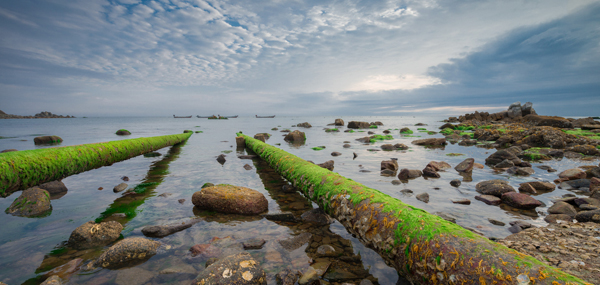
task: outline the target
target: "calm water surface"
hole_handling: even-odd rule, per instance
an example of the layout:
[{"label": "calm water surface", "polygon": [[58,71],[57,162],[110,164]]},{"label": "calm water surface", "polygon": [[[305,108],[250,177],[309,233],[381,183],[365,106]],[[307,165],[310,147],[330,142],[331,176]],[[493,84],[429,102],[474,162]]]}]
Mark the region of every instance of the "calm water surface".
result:
[{"label": "calm water surface", "polygon": [[[395,284],[398,279],[396,271],[385,264],[378,254],[365,247],[338,223],[323,227],[312,227],[308,224],[275,222],[259,217],[215,214],[194,209],[190,198],[206,182],[232,184],[258,190],[268,198],[270,213],[290,212],[298,216],[318,206],[297,193],[283,193],[280,187],[289,183],[261,160],[238,159],[237,155],[246,154],[246,150],[235,150],[235,132],[240,131],[250,135],[265,132],[273,134],[267,142],[304,159],[320,163],[329,160],[335,160],[335,172],[432,213],[443,212],[455,217],[458,224],[475,229],[490,237],[508,236],[508,221],[525,220],[536,225],[543,225],[547,207],[541,207],[534,211],[520,213],[507,208],[490,206],[474,199],[476,182],[492,179],[507,179],[514,188],[526,181],[556,179],[556,173],[548,173],[534,167],[536,173],[530,177],[519,177],[497,172],[489,168],[474,170],[472,176],[465,178],[452,169],[442,173],[439,179],[418,178],[396,186],[391,183],[396,177],[380,176],[380,161],[397,157],[400,168],[423,169],[429,161],[445,161],[454,166],[470,156],[480,163],[495,150],[477,146],[466,147],[455,145],[432,149],[411,145],[412,140],[431,137],[444,137],[417,131],[416,123],[425,123],[428,130],[438,131],[442,117],[374,117],[340,117],[346,121],[381,121],[384,125],[373,131],[380,135],[384,129],[391,129],[394,140],[365,145],[354,139],[368,136],[366,132],[344,133],[345,127],[338,133],[326,133],[323,129],[337,117],[277,117],[271,120],[246,117],[224,120],[157,118],[97,118],[0,120],[0,149],[34,150],[33,138],[42,135],[57,135],[63,138],[63,146],[180,133],[186,129],[203,132],[195,134],[184,144],[159,150],[162,156],[150,158],[141,156],[62,179],[69,191],[66,195],[52,201],[52,214],[43,218],[25,218],[4,214],[0,222],[0,280],[8,284],[40,284],[48,272],[76,258],[83,258],[84,264],[98,257],[106,248],[77,251],[65,246],[71,231],[89,220],[116,220],[124,225],[123,237],[142,236],[141,229],[147,225],[167,224],[197,219],[202,221],[188,229],[158,240],[166,245],[162,251],[142,264],[118,270],[98,269],[91,271],[79,271],[67,277],[74,284],[188,284],[204,267],[206,259],[190,257],[189,248],[195,244],[208,243],[216,237],[234,247],[239,242],[255,237],[268,241],[262,249],[248,251],[260,262],[267,273],[270,284],[275,284],[274,274],[286,268],[304,270],[315,257],[316,248],[322,244],[329,244],[343,251],[345,269],[355,275],[356,284],[365,277],[378,284]],[[277,241],[296,236],[308,231],[314,235],[309,242],[296,249],[284,249]],[[129,176],[129,187],[145,187],[144,195],[128,196],[113,192],[112,188],[122,182],[121,176]],[[284,142],[281,129],[299,130],[306,132],[307,142],[299,147]],[[560,171],[582,165],[597,165],[598,161],[563,160],[543,162]],[[403,143],[411,147],[408,151],[370,151],[385,143]],[[535,197],[550,207],[550,200],[570,192],[559,189]],[[6,198],[0,198],[0,208],[5,209],[21,194],[17,192]],[[416,200],[415,195],[424,192],[430,193],[429,204]],[[471,205],[452,204],[451,199],[470,198]],[[400,135],[398,129],[410,127],[415,133],[410,137]],[[122,128],[130,130],[132,135],[125,137],[116,136],[115,131]],[[179,268],[185,274],[158,274],[163,270]],[[307,129],[290,126],[307,121],[314,127]],[[226,154],[227,161],[222,165],[215,160],[220,153]],[[504,227],[492,225],[488,217],[507,223]],[[458,189],[449,185],[454,178],[464,182]],[[112,213],[127,213],[127,218],[114,218]],[[409,188],[415,192],[405,196],[401,191]],[[323,151],[313,151],[314,146],[327,146]],[[349,141],[352,148],[343,148],[344,141]],[[252,165],[252,170],[244,170],[244,164]],[[329,155],[335,151],[343,154],[336,157]],[[449,153],[465,154],[460,156],[445,156]],[[353,160],[353,151],[359,156]],[[187,199],[182,205],[178,199]]]}]

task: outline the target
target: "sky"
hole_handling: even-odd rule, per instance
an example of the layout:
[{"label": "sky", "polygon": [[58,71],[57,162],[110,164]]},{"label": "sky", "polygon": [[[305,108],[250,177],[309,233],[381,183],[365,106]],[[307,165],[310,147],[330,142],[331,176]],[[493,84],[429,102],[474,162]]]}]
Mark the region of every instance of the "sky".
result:
[{"label": "sky", "polygon": [[370,0],[315,1],[143,0],[20,0],[0,2],[0,110],[10,114],[29,115],[44,111],[65,115],[90,116],[251,115],[305,116],[370,115],[459,115],[476,111],[499,112],[515,101],[532,102],[538,114],[568,116],[600,116],[600,1],[528,0],[487,1],[427,0],[420,1]]}]

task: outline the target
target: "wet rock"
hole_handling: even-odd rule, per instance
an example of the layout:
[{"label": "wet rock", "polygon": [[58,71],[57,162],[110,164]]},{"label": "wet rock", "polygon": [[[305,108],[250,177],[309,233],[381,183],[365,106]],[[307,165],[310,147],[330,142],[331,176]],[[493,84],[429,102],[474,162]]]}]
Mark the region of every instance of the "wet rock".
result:
[{"label": "wet rock", "polygon": [[350,121],[347,126],[347,128],[355,129],[364,128],[369,128],[370,126],[371,125],[367,122],[354,121]]},{"label": "wet rock", "polygon": [[502,194],[501,198],[502,202],[512,207],[519,209],[523,209],[527,210],[534,209],[542,205],[542,203],[528,195],[520,193],[514,192],[509,192]]},{"label": "wet rock", "polygon": [[551,191],[555,190],[556,186],[552,183],[550,182],[538,181],[535,181],[531,182],[521,183],[519,188],[517,189],[522,192],[526,192],[526,189],[529,190],[532,188],[537,192],[538,191],[545,191],[543,192]]},{"label": "wet rock", "polygon": [[504,193],[511,192],[515,192],[514,188],[508,184],[508,182],[504,180],[490,180],[481,182],[476,185],[476,192],[486,195],[490,195],[495,196],[500,198]]},{"label": "wet rock", "polygon": [[254,249],[261,249],[266,242],[264,239],[256,238],[255,238],[242,242],[242,244],[245,250]]},{"label": "wet rock", "polygon": [[252,170],[252,166],[248,165],[250,164],[246,164],[242,167],[246,170]]},{"label": "wet rock", "polygon": [[64,140],[58,136],[41,136],[39,137],[35,137],[34,140],[34,144],[36,145],[53,144],[60,143]]},{"label": "wet rock", "polygon": [[106,245],[118,239],[124,226],[118,222],[114,221],[102,222],[98,224],[93,221],[88,221],[74,230],[71,234],[68,241],[69,246],[76,249],[82,249]]},{"label": "wet rock", "polygon": [[499,150],[492,154],[485,160],[485,164],[489,165],[494,166],[504,161],[505,160],[507,160],[511,162],[515,165],[519,164],[523,161],[517,157],[516,151],[511,150],[507,149],[501,149],[503,150]]},{"label": "wet rock", "polygon": [[280,245],[285,249],[288,251],[292,251],[300,247],[309,242],[309,241],[312,236],[312,234],[307,232],[303,232],[297,236],[282,240],[279,241]]},{"label": "wet rock", "polygon": [[62,181],[56,180],[58,181],[53,181],[41,184],[36,187],[38,187],[45,190],[50,194],[52,200],[53,199],[59,198],[65,195],[68,191],[67,187],[66,187]]},{"label": "wet rock", "polygon": [[[352,146],[349,144],[345,144],[344,143],[343,148],[349,148]],[[382,147],[383,149],[383,146]]]},{"label": "wet rock", "polygon": [[591,222],[600,223],[600,209],[597,210],[585,211],[583,211],[579,212],[575,217],[575,219],[579,222]]},{"label": "wet rock", "polygon": [[44,281],[41,285],[61,285],[62,283],[62,282],[59,276],[55,275],[53,275]]},{"label": "wet rock", "polygon": [[294,130],[294,131],[287,133],[285,137],[284,138],[285,141],[290,142],[304,142],[306,139],[305,133],[298,130]]},{"label": "wet rock", "polygon": [[533,227],[531,224],[523,221],[514,221],[509,223],[512,226],[507,229],[512,233],[518,233],[525,229],[527,229]]},{"label": "wet rock", "polygon": [[223,154],[219,154],[221,155],[218,155],[216,160],[218,160],[216,161],[223,165],[226,161],[225,157],[227,157]]},{"label": "wet rock", "polygon": [[334,161],[332,160],[330,160],[323,163],[319,164],[317,164],[317,165],[323,168],[327,169],[331,171],[333,171],[334,167]]},{"label": "wet rock", "polygon": [[404,168],[405,169],[402,169],[398,175],[398,178],[401,180],[405,180],[415,178],[422,176],[422,172],[419,170],[412,170]]},{"label": "wet rock", "polygon": [[212,244],[196,244],[189,249],[190,252],[193,257],[197,257],[198,256],[204,258],[204,259],[215,258],[221,255],[222,254],[221,249]]},{"label": "wet rock", "polygon": [[382,146],[381,144],[381,149],[387,151],[392,151],[396,149],[392,144],[383,144]]},{"label": "wet rock", "polygon": [[214,186],[214,184],[212,183],[204,183],[201,188],[203,189],[205,188]]},{"label": "wet rock", "polygon": [[240,136],[236,137],[236,146],[237,148],[241,148],[245,147],[245,138],[243,136]]},{"label": "wet rock", "polygon": [[345,124],[343,120],[339,118],[337,119],[335,119],[334,125],[337,126],[344,126]]},{"label": "wet rock", "polygon": [[311,223],[319,226],[328,225],[334,222],[334,219],[333,219],[328,215],[320,208],[317,208],[306,212],[301,215],[301,218],[303,222]]},{"label": "wet rock", "polygon": [[591,155],[596,156],[600,155],[600,149],[599,149],[592,145],[575,145],[577,146],[572,146],[567,148],[566,151],[569,151],[583,154],[584,155]]},{"label": "wet rock", "polygon": [[495,196],[489,195],[482,195],[478,196],[475,196],[475,199],[483,202],[489,205],[494,205],[494,206],[502,204],[501,203],[501,199]]},{"label": "wet rock", "polygon": [[381,161],[381,170],[389,169],[390,170],[394,171],[394,172],[398,170],[398,164],[397,159],[390,159],[392,160],[387,160]]},{"label": "wet rock", "polygon": [[425,139],[421,139],[412,141],[411,143],[416,145],[427,146],[442,146],[447,145],[446,139],[444,138],[429,138]]},{"label": "wet rock", "polygon": [[343,155],[339,152],[332,152],[331,155],[334,156],[338,156]]},{"label": "wet rock", "polygon": [[493,224],[499,226],[505,226],[505,223],[494,219],[488,218],[488,221]]},{"label": "wet rock", "polygon": [[131,237],[120,241],[112,246],[99,257],[95,260],[94,265],[98,267],[109,268],[119,268],[130,264],[144,261],[155,255],[160,244],[159,242],[144,238],[138,237]]},{"label": "wet rock", "polygon": [[429,194],[425,192],[426,193],[421,193],[417,195],[416,194],[416,199],[425,203],[428,203],[429,201]]},{"label": "wet rock", "polygon": [[590,182],[592,182],[588,179],[576,179],[574,180],[570,180],[562,182],[559,184],[559,188],[569,190],[584,188],[589,188],[590,186]]},{"label": "wet rock", "polygon": [[458,164],[455,168],[456,171],[459,172],[472,172],[475,160],[472,158],[467,158],[462,162]]},{"label": "wet rock", "polygon": [[330,267],[330,268],[323,277],[325,279],[331,282],[342,282],[350,280],[354,280],[359,278],[360,277],[349,271],[349,268],[340,266],[335,266],[337,267]]},{"label": "wet rock", "polygon": [[186,200],[187,199],[178,199],[178,201],[180,204],[184,204]]},{"label": "wet rock", "polygon": [[128,184],[124,183],[121,183],[119,184],[113,188],[113,192],[116,193],[124,191],[126,188],[127,190]]},{"label": "wet rock", "polygon": [[519,188],[518,187],[519,192],[524,193],[533,194],[537,194],[537,192],[535,188],[529,184],[528,184],[524,183],[526,184],[521,184]]},{"label": "wet rock", "polygon": [[461,181],[458,179],[452,179],[454,180],[450,181],[450,185],[454,187],[459,187],[461,185]]},{"label": "wet rock", "polygon": [[245,252],[244,252],[233,255],[231,255],[217,261],[209,266],[198,275],[193,284],[201,285],[208,284],[232,284],[247,285],[254,284],[267,284],[265,273],[256,260],[253,259],[251,255]]},{"label": "wet rock", "polygon": [[49,277],[54,276],[58,276],[60,279],[67,280],[76,272],[79,270],[83,260],[82,258],[76,258],[62,265],[51,270],[44,274],[44,276],[48,276]]},{"label": "wet rock", "polygon": [[424,168],[422,172],[424,177],[437,178],[441,177],[440,176],[440,174],[432,167],[427,166],[427,167]]},{"label": "wet rock", "polygon": [[135,268],[130,268],[118,271],[115,281],[116,285],[140,285],[145,284],[153,278],[156,277],[154,273],[144,269],[137,267],[133,267]]},{"label": "wet rock", "polygon": [[572,222],[573,221],[573,217],[565,214],[551,214],[543,218],[548,223],[552,224],[553,223],[557,223],[559,220],[564,221]]},{"label": "wet rock", "polygon": [[514,163],[511,161],[507,159],[506,159],[495,165],[493,166],[496,168],[509,168],[514,166]]},{"label": "wet rock", "polygon": [[296,284],[296,281],[298,281],[299,275],[297,271],[293,271],[289,269],[284,269],[284,270],[280,272],[275,276],[277,285],[292,285]]},{"label": "wet rock", "polygon": [[52,211],[52,206],[50,200],[50,195],[47,191],[42,189],[38,187],[35,187],[24,190],[19,197],[15,199],[11,205],[5,210],[6,213],[14,216],[29,217],[44,216]]},{"label": "wet rock", "polygon": [[472,202],[468,199],[460,199],[456,200],[452,200],[452,202],[455,204],[470,205],[471,203]]},{"label": "wet rock", "polygon": [[600,207],[600,200],[592,198],[577,198],[572,201],[580,208],[584,205],[589,204],[593,205],[597,207]]},{"label": "wet rock", "polygon": [[572,169],[568,169],[558,174],[559,178],[567,178],[565,179],[570,180],[581,179],[586,178],[587,174],[582,170],[578,168],[574,168]]},{"label": "wet rock", "polygon": [[191,227],[193,225],[199,221],[191,221],[178,224],[170,225],[150,226],[145,227],[141,230],[143,234],[148,237],[164,237]]},{"label": "wet rock", "polygon": [[0,152],[1,153],[13,152],[18,151],[17,149],[5,149],[1,151]]},{"label": "wet rock", "polygon": [[255,159],[260,157],[257,155],[238,155],[240,156],[236,156],[240,159]]},{"label": "wet rock", "polygon": [[311,124],[307,122],[305,122],[297,124],[297,127],[311,128],[312,126]]},{"label": "wet rock", "polygon": [[524,167],[512,166],[514,167],[510,167],[507,171],[508,174],[512,174],[522,176],[526,176],[534,174],[536,172],[530,167]]},{"label": "wet rock", "polygon": [[402,193],[405,194],[411,194],[414,192],[410,189],[404,189],[399,191]]},{"label": "wet rock", "polygon": [[358,155],[354,152],[353,153],[353,159],[355,159]]},{"label": "wet rock", "polygon": [[268,202],[262,193],[249,188],[223,184],[218,185],[204,188],[200,191],[194,193],[192,197],[192,202],[197,208],[201,209],[210,210],[222,213],[229,213],[247,215],[255,215],[268,210]]},{"label": "wet rock", "polygon": [[450,164],[447,163],[443,161],[438,161],[440,162],[434,161],[430,161],[427,165],[426,167],[430,167],[434,169],[436,171],[443,171],[451,168]]}]

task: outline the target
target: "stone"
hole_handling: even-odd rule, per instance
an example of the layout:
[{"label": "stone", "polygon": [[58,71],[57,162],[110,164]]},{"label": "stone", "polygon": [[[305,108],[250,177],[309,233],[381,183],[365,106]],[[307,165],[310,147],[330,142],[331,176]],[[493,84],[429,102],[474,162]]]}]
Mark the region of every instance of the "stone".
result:
[{"label": "stone", "polygon": [[573,221],[573,217],[565,214],[551,214],[543,218],[548,223],[552,224],[553,223],[557,223],[559,220],[571,222]]},{"label": "stone", "polygon": [[459,187],[461,185],[461,181],[458,179],[454,179],[450,181],[450,185],[454,187]]},{"label": "stone", "polygon": [[514,166],[515,165],[519,164],[523,161],[521,159],[516,156],[518,155],[514,152],[507,149],[501,149],[503,150],[499,150],[492,154],[485,160],[485,164],[489,165],[494,166],[504,161],[505,160],[512,162]]},{"label": "stone", "polygon": [[288,251],[292,251],[300,247],[309,242],[312,236],[312,234],[307,232],[303,232],[296,236],[287,239],[281,240],[279,242],[282,247]]},{"label": "stone", "polygon": [[298,221],[292,213],[275,213],[271,214],[268,214],[263,216],[268,220],[274,221],[293,222],[298,222]]},{"label": "stone", "polygon": [[411,194],[414,192],[410,189],[404,189],[399,191],[402,193],[405,194]]},{"label": "stone", "polygon": [[122,223],[112,221],[97,223],[93,221],[89,221],[73,230],[70,236],[68,242],[69,247],[76,249],[82,249],[107,245],[118,239],[123,229]]},{"label": "stone", "polygon": [[419,170],[412,170],[404,168],[405,169],[402,169],[398,175],[398,179],[403,180],[405,180],[415,178],[422,176],[422,172]]},{"label": "stone", "polygon": [[297,142],[302,142],[306,141],[306,138],[305,133],[298,130],[294,130],[294,131],[287,133],[285,137],[284,138],[285,141],[290,142],[294,142],[299,143]]},{"label": "stone", "polygon": [[[345,144],[344,143],[343,148],[349,148],[352,146],[349,144]],[[383,149],[383,146],[382,147]]]},{"label": "stone", "polygon": [[44,281],[41,285],[61,285],[62,283],[62,282],[59,276],[55,275],[52,275]]},{"label": "stone", "polygon": [[214,186],[214,184],[212,183],[204,183],[201,188],[203,189],[205,188]]},{"label": "stone", "polygon": [[344,126],[345,124],[343,120],[339,118],[337,119],[335,119],[334,125],[337,126]]},{"label": "stone", "polygon": [[471,203],[472,202],[468,199],[460,199],[456,200],[452,200],[453,203],[456,204],[470,205]]},{"label": "stone", "polygon": [[116,135],[122,136],[125,135],[131,135],[131,132],[125,129],[119,129],[116,133]]},{"label": "stone", "polygon": [[381,149],[385,151],[391,151],[397,149],[391,144],[383,144],[382,146],[381,144]]},{"label": "stone", "polygon": [[515,166],[513,162],[507,159],[506,159],[495,165],[493,166],[496,168],[509,168]]},{"label": "stone", "polygon": [[194,281],[193,284],[199,285],[210,284],[237,284],[241,285],[260,284],[267,284],[266,275],[263,269],[259,265],[257,261],[253,259],[251,255],[245,251],[234,255],[230,255],[215,262],[202,271]]},{"label": "stone", "polygon": [[323,163],[319,164],[317,164],[317,165],[323,168],[327,169],[331,171],[333,171],[334,167],[334,161],[332,160],[330,160]]},{"label": "stone", "polygon": [[221,154],[219,155],[218,155],[216,160],[222,165],[226,162],[226,158],[225,160],[226,155],[222,154]]},{"label": "stone", "polygon": [[49,214],[52,210],[52,206],[50,200],[50,195],[47,191],[42,189],[38,187],[33,187],[23,191],[19,197],[15,199],[11,205],[5,210],[6,213],[14,216],[31,217],[43,216]]},{"label": "stone", "polygon": [[276,274],[275,278],[276,280],[276,284],[279,285],[295,285],[298,280],[299,276],[298,272],[297,271],[293,271],[289,269],[284,269],[284,270]]},{"label": "stone", "polygon": [[566,202],[562,201],[559,201],[555,203],[548,209],[548,213],[553,214],[564,214],[574,218],[577,213],[577,210],[570,204]]},{"label": "stone", "polygon": [[332,151],[331,156],[338,156],[343,155],[339,152],[333,152]]},{"label": "stone", "polygon": [[398,164],[396,159],[390,159],[392,160],[387,160],[381,161],[381,170],[388,169],[393,171],[397,171],[398,169]]},{"label": "stone", "polygon": [[536,192],[539,191],[545,191],[543,192],[551,191],[555,190],[556,186],[552,183],[551,182],[539,181],[532,181],[534,182],[529,182],[521,183],[519,187],[519,191],[523,192],[522,188],[525,189],[526,187],[530,187],[534,189]]},{"label": "stone", "polygon": [[410,148],[406,145],[401,143],[396,143],[398,144],[394,144],[394,148],[398,150],[407,150]]},{"label": "stone", "polygon": [[311,128],[312,126],[311,124],[307,122],[305,122],[297,124],[297,127]]},{"label": "stone", "polygon": [[495,196],[489,195],[482,195],[478,196],[475,196],[475,199],[483,202],[489,205],[494,205],[494,206],[502,204],[501,203],[501,199]]},{"label": "stone", "polygon": [[566,149],[566,151],[578,153],[585,155],[597,156],[600,155],[600,149],[599,149],[592,145],[574,145],[576,146],[571,146]]},{"label": "stone", "polygon": [[505,193],[510,192],[515,192],[515,189],[509,185],[507,181],[503,180],[490,180],[486,181],[480,182],[476,185],[476,192],[486,195],[490,195],[495,196],[499,198]]},{"label": "stone", "polygon": [[494,219],[488,218],[488,221],[493,224],[499,226],[505,226],[505,223]]},{"label": "stone", "polygon": [[60,143],[64,140],[58,136],[41,136],[39,137],[35,137],[34,139],[34,143],[35,145],[54,144]]},{"label": "stone", "polygon": [[221,249],[212,244],[196,244],[189,249],[190,252],[193,257],[201,257],[204,259],[215,258],[221,255],[222,253]]},{"label": "stone", "polygon": [[421,201],[425,203],[428,203],[429,201],[429,194],[425,192],[426,193],[421,193],[417,195],[416,196],[417,200]]},{"label": "stone", "polygon": [[434,169],[436,171],[443,171],[451,168],[450,164],[447,163],[443,161],[435,162],[437,161],[430,161],[427,165],[426,167],[430,167]]},{"label": "stone", "polygon": [[301,216],[302,221],[307,223],[311,223],[315,225],[321,226],[328,225],[334,222],[334,219],[327,215],[321,208],[317,208],[303,213]]},{"label": "stone", "polygon": [[53,181],[41,184],[36,187],[38,187],[45,190],[50,194],[50,198],[52,199],[56,199],[61,197],[65,195],[68,191],[67,187],[65,185],[62,181],[58,180],[54,181]]},{"label": "stone", "polygon": [[455,169],[458,172],[472,172],[475,160],[472,158],[467,158],[456,166]]},{"label": "stone", "polygon": [[537,193],[536,189],[529,184],[525,183],[523,184],[521,184],[519,188],[518,187],[519,192],[524,193],[533,194],[537,194]]},{"label": "stone", "polygon": [[73,274],[79,270],[84,259],[80,258],[76,258],[66,263],[51,270],[44,274],[44,276],[57,276],[61,279],[64,280],[68,280]]},{"label": "stone", "polygon": [[128,184],[124,183],[121,183],[119,184],[113,188],[113,192],[116,193],[124,191],[126,188],[127,190]]},{"label": "stone", "polygon": [[187,199],[178,199],[178,201],[180,204],[184,204],[186,200]]},{"label": "stone", "polygon": [[514,167],[510,167],[507,171],[508,174],[512,174],[522,176],[526,176],[534,174],[536,172],[530,167],[524,167],[512,166]]},{"label": "stone", "polygon": [[502,202],[514,208],[527,210],[534,209],[542,205],[542,203],[528,195],[520,193],[514,192],[509,192],[502,194],[501,198]]},{"label": "stone", "polygon": [[559,184],[559,188],[569,190],[584,188],[590,188],[591,182],[589,179],[577,179],[573,180],[569,180],[562,182]]},{"label": "stone", "polygon": [[371,125],[367,122],[354,121],[350,121],[347,126],[347,128],[355,129],[364,128],[369,128],[370,126]]},{"label": "stone", "polygon": [[582,179],[587,177],[587,174],[582,170],[578,168],[572,168],[559,173],[559,178],[565,178],[568,180]]},{"label": "stone", "polygon": [[447,145],[446,139],[444,138],[429,138],[425,139],[421,139],[412,141],[411,143],[416,145],[427,146],[443,146]]},{"label": "stone", "polygon": [[140,285],[145,284],[153,278],[154,278],[155,274],[147,270],[138,267],[130,268],[118,271],[117,276],[115,282],[118,285]]},{"label": "stone", "polygon": [[242,244],[245,250],[254,249],[261,249],[266,242],[264,239],[256,238],[255,238],[242,242]]},{"label": "stone", "polygon": [[336,252],[335,248],[334,248],[330,245],[324,244],[326,245],[322,245],[317,248],[317,252],[316,252],[319,257],[332,257],[337,255]]},{"label": "stone", "polygon": [[136,263],[147,260],[152,256],[156,254],[160,243],[149,239],[138,237],[130,237],[122,240],[112,246],[99,257],[95,260],[94,265],[100,267],[114,269],[126,266],[132,263]]},{"label": "stone", "polygon": [[424,177],[437,178],[441,177],[440,176],[440,174],[432,167],[427,166],[427,167],[424,168],[422,172]]},{"label": "stone", "polygon": [[246,170],[252,170],[253,169],[252,166],[248,165],[250,164],[246,164],[242,167]]},{"label": "stone", "polygon": [[236,147],[239,148],[244,148],[245,146],[245,138],[243,136],[240,136],[236,137]]},{"label": "stone", "polygon": [[167,225],[153,226],[148,226],[143,228],[142,231],[143,234],[148,237],[157,237],[161,238],[186,229],[190,227],[199,221],[190,221],[188,222],[184,222],[180,224]]},{"label": "stone", "polygon": [[262,193],[252,189],[224,184],[220,184],[218,185],[204,188],[200,191],[194,193],[192,197],[192,203],[199,209],[215,211],[221,213],[226,213],[248,215],[253,215],[268,211],[268,202]]},{"label": "stone", "polygon": [[578,213],[575,217],[575,219],[579,222],[591,222],[600,223],[600,208],[596,210],[586,211],[582,211]]}]

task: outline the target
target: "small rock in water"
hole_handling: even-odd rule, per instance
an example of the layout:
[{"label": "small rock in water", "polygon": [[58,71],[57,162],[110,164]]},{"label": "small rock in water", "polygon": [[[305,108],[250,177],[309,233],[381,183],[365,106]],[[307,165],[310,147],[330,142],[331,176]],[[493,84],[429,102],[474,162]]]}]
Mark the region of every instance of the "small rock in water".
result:
[{"label": "small rock in water", "polygon": [[450,181],[450,185],[454,187],[459,187],[461,185],[461,181],[458,179],[452,179],[454,180]]},{"label": "small rock in water", "polygon": [[217,158],[217,160],[222,166],[226,161],[225,156],[224,154],[220,154]]},{"label": "small rock in water", "polygon": [[250,254],[246,252],[242,252],[234,255],[230,255],[219,260],[209,266],[198,275],[193,284],[266,284],[266,275],[264,271],[256,260],[254,260]]},{"label": "small rock in water", "polygon": [[417,195],[416,196],[417,200],[421,201],[425,203],[428,203],[429,201],[429,194],[425,192],[426,193],[421,193]]},{"label": "small rock in water", "polygon": [[42,189],[38,187],[35,187],[24,190],[19,197],[15,199],[11,205],[5,210],[6,213],[14,216],[31,217],[41,216],[46,215],[52,211],[52,206],[50,200],[50,195],[47,191]]},{"label": "small rock in water", "polygon": [[483,202],[489,205],[500,205],[501,203],[501,199],[495,196],[489,195],[482,195],[478,196],[475,196],[475,199]]},{"label": "small rock in water", "polygon": [[411,194],[414,192],[410,189],[404,189],[400,191],[401,193],[406,194]]},{"label": "small rock in water", "polygon": [[120,178],[124,181],[129,181],[129,178],[126,176],[124,176]]},{"label": "small rock in water", "polygon": [[157,196],[160,197],[165,198],[172,195],[172,193],[163,193]]},{"label": "small rock in water", "polygon": [[493,224],[499,226],[505,226],[505,223],[494,219],[489,218],[488,221]]},{"label": "small rock in water", "polygon": [[159,242],[140,237],[130,237],[122,240],[112,246],[94,261],[94,266],[114,269],[126,266],[133,262],[139,262],[148,259],[154,255],[155,255],[160,244]]},{"label": "small rock in water", "polygon": [[400,185],[401,183],[401,181],[399,180],[393,180],[390,182],[394,185]]},{"label": "small rock in water", "polygon": [[184,204],[186,200],[187,199],[180,199],[177,201],[181,204]]},{"label": "small rock in water", "polygon": [[142,228],[142,232],[145,236],[152,237],[164,237],[180,231],[186,229],[190,227],[199,221],[190,221],[190,222],[179,224],[169,225],[149,226]]},{"label": "small rock in water", "polygon": [[456,171],[459,172],[472,172],[472,170],[474,166],[475,160],[472,158],[467,158],[462,162],[458,164],[455,168]]},{"label": "small rock in water", "polygon": [[339,152],[332,152],[331,155],[334,156],[338,156],[343,155]]},{"label": "small rock in water", "polygon": [[128,184],[124,183],[121,183],[119,184],[113,188],[113,191],[116,193],[123,191],[128,187]]},{"label": "small rock in water", "polygon": [[71,248],[80,249],[90,248],[92,247],[106,245],[118,239],[124,227],[118,222],[112,221],[97,223],[93,221],[89,221],[73,230],[69,238],[68,244]]},{"label": "small rock in water", "polygon": [[253,168],[248,164],[246,164],[242,167],[246,170],[250,170]]},{"label": "small rock in water", "polygon": [[470,205],[471,203],[472,202],[468,199],[461,199],[457,200],[452,200],[453,203],[457,204]]},{"label": "small rock in water", "polygon": [[98,190],[103,190],[103,187],[99,187]]},{"label": "small rock in water", "polygon": [[261,249],[266,242],[264,239],[257,238],[253,238],[253,239],[243,242],[242,243],[245,250],[254,249]]}]

